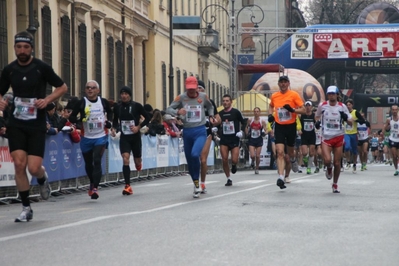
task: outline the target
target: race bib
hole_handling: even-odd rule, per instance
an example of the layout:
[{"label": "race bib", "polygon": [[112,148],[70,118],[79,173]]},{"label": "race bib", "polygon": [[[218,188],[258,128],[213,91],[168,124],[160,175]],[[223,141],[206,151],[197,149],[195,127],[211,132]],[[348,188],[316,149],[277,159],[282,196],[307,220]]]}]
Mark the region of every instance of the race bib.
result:
[{"label": "race bib", "polygon": [[133,134],[133,133],[130,128],[131,126],[135,126],[135,121],[133,120],[122,120],[121,123],[121,130],[125,135],[129,135]]},{"label": "race bib", "polygon": [[223,122],[223,134],[226,135],[230,135],[235,133],[234,122],[235,121],[225,121],[227,122]]},{"label": "race bib", "polygon": [[284,121],[288,121],[292,119],[292,114],[287,109],[283,108],[278,108],[277,110],[277,114],[279,118],[279,121],[284,122]]},{"label": "race bib", "polygon": [[327,119],[326,123],[325,124],[326,129],[331,130],[340,130],[341,126],[340,121],[340,119]]},{"label": "race bib", "polygon": [[309,121],[305,121],[304,124],[304,131],[313,131],[314,129],[314,123]]},{"label": "race bib", "polygon": [[93,118],[92,118],[87,121],[89,130],[91,132],[100,132],[104,130],[104,123],[103,119]]},{"label": "race bib", "polygon": [[186,107],[186,112],[187,110],[186,117],[186,121],[189,122],[200,122],[201,120],[202,106],[200,105],[190,105]]},{"label": "race bib", "polygon": [[251,137],[253,138],[257,138],[261,136],[261,130],[257,129],[251,129]]},{"label": "race bib", "polygon": [[34,105],[34,104],[37,99],[35,98],[25,98],[15,97],[14,99],[15,109],[13,113],[13,114],[16,119],[25,120],[32,120],[37,118],[37,109]]}]

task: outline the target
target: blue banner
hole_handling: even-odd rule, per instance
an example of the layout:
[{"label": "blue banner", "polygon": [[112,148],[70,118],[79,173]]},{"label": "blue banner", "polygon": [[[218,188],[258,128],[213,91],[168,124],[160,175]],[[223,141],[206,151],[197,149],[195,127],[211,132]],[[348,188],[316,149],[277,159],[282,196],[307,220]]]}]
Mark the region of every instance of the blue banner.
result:
[{"label": "blue banner", "polygon": [[142,156],[143,164],[143,169],[148,169],[157,168],[157,137],[153,137],[148,135],[143,135],[142,138],[142,148],[143,152]]}]

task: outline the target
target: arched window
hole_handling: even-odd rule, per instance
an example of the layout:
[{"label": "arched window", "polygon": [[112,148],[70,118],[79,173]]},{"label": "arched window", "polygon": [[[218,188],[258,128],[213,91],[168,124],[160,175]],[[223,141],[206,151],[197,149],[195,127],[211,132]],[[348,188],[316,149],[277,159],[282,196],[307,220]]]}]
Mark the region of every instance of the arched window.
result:
[{"label": "arched window", "polygon": [[116,56],[116,73],[117,87],[115,93],[117,95],[119,95],[117,91],[125,85],[124,73],[123,56],[123,48],[122,43],[119,39],[115,44]]}]

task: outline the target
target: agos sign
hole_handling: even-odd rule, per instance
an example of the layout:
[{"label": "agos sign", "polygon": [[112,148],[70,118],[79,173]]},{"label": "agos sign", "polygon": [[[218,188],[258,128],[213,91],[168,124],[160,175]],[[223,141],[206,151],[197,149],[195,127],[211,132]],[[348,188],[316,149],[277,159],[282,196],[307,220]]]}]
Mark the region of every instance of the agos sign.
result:
[{"label": "agos sign", "polygon": [[399,33],[393,32],[380,32],[378,33],[372,32],[366,33],[342,33],[320,34],[314,34],[314,58],[359,58],[382,57],[398,57],[396,50],[399,51]]}]

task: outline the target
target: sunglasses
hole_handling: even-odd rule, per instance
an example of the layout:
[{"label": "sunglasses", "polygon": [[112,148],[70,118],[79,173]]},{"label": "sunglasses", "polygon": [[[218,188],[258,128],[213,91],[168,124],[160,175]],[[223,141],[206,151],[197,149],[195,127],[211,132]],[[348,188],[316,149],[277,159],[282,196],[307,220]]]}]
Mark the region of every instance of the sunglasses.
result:
[{"label": "sunglasses", "polygon": [[94,86],[86,86],[86,89],[96,89],[98,87]]}]

